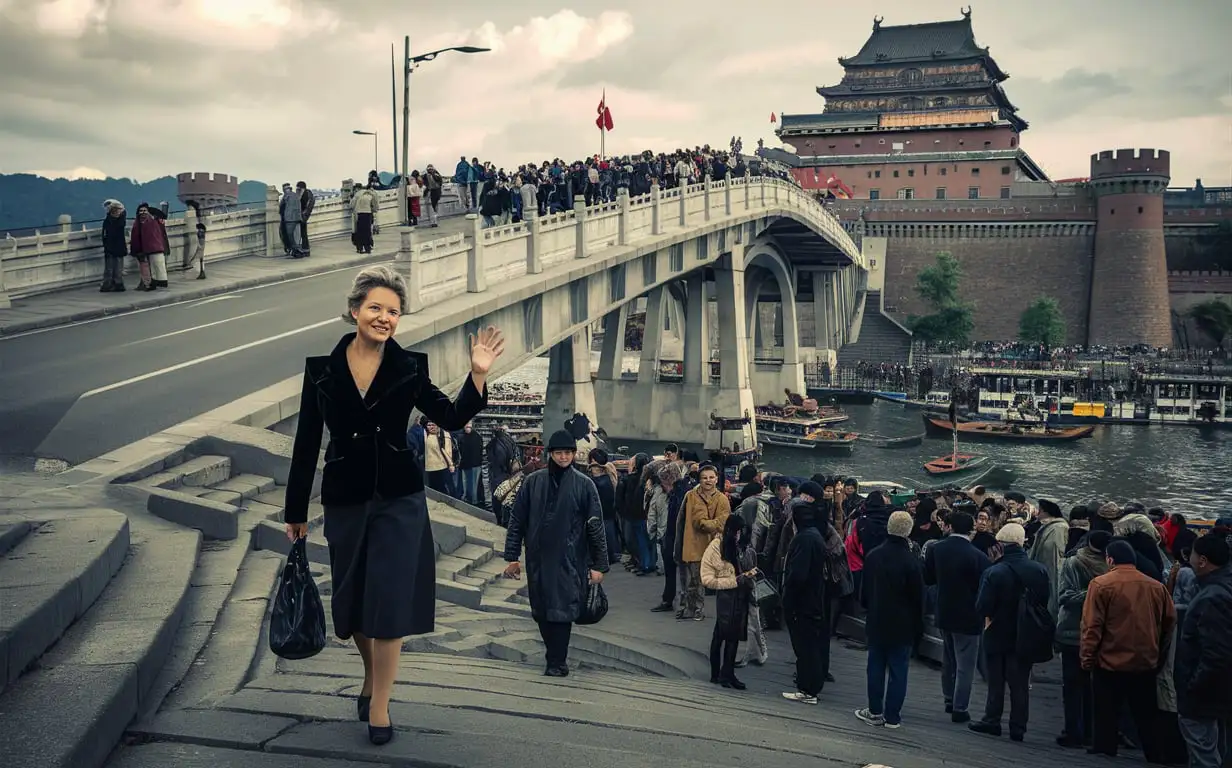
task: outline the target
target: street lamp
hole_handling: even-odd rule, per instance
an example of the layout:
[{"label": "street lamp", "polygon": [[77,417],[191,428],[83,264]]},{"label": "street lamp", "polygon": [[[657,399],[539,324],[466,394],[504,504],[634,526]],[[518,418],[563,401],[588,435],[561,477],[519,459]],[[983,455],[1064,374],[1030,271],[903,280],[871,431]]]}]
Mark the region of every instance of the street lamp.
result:
[{"label": "street lamp", "polygon": [[404,40],[404,84],[403,107],[401,175],[399,187],[399,202],[404,226],[410,226],[410,217],[407,198],[407,187],[409,168],[408,154],[409,150],[409,89],[410,75],[418,63],[434,60],[440,54],[453,51],[464,54],[472,54],[488,52],[489,48],[470,46],[455,46],[414,56],[410,55],[410,39],[407,35]]},{"label": "street lamp", "polygon": [[356,135],[369,136],[373,136],[374,148],[374,170],[379,174],[378,140],[378,131],[373,131],[353,130],[352,133]]}]

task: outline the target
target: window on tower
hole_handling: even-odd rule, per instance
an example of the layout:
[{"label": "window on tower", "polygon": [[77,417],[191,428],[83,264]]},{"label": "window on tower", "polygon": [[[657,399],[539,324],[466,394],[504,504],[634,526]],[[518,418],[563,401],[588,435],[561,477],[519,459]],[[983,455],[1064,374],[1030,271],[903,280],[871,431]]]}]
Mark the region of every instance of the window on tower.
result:
[{"label": "window on tower", "polygon": [[876,200],[880,199],[880,193],[879,189],[869,189],[869,200]]},{"label": "window on tower", "polygon": [[936,190],[936,200],[946,200],[946,187],[938,187]]},{"label": "window on tower", "polygon": [[914,199],[914,188],[903,188],[898,191],[898,198],[907,200]]},{"label": "window on tower", "polygon": [[908,68],[901,71],[899,75],[899,80],[902,85],[917,85],[922,83],[924,79],[923,72],[919,69],[915,68]]},{"label": "window on tower", "polygon": [[979,199],[980,195],[980,188],[977,186],[973,186],[968,188],[968,199]]},{"label": "window on tower", "polygon": [[944,97],[939,97],[932,100],[932,106],[935,108],[943,108],[948,106],[948,100]]}]

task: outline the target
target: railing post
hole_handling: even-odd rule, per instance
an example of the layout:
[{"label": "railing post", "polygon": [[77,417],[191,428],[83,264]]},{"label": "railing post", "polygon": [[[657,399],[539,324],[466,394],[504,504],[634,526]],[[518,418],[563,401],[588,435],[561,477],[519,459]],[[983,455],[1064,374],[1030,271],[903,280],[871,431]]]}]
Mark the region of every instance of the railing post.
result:
[{"label": "railing post", "polygon": [[584,259],[588,257],[585,224],[587,216],[587,210],[584,197],[580,195],[575,195],[574,200],[575,242],[575,258]]},{"label": "railing post", "polygon": [[61,214],[58,218],[59,231],[63,234],[69,234],[72,229],[72,217],[68,214]]},{"label": "railing post", "polygon": [[751,208],[751,187],[750,182],[752,177],[748,176],[746,171],[746,176],[742,178],[742,184],[744,188],[744,206],[746,211]]},{"label": "railing post", "polygon": [[724,208],[726,217],[732,215],[731,187],[732,181],[733,178],[728,170],[725,175],[724,179],[725,183],[724,192]]},{"label": "railing post", "polygon": [[535,213],[531,213],[530,217],[525,219],[525,228],[527,232],[527,274],[540,274],[543,269],[539,238],[541,227],[541,221]]},{"label": "railing post", "polygon": [[11,300],[6,289],[4,271],[5,251],[8,250],[9,243],[11,243],[13,256],[17,257],[18,240],[6,235],[6,241],[4,244],[4,248],[0,249],[0,309],[6,309],[11,308]]},{"label": "railing post", "polygon": [[779,194],[780,185],[777,183],[773,183],[774,199],[774,203],[777,205],[780,199]]},{"label": "railing post", "polygon": [[197,217],[193,208],[190,207],[185,210],[183,215],[182,250],[182,266],[185,270],[191,266],[190,259],[193,259],[196,253],[196,244],[197,239],[196,232]]},{"label": "railing post", "polygon": [[421,288],[418,284],[419,270],[419,248],[418,237],[414,227],[400,226],[399,231],[400,241],[398,253],[395,260],[395,269],[405,276],[408,289],[408,313],[414,313],[422,311],[423,307]]},{"label": "railing post", "polygon": [[472,247],[468,250],[467,261],[467,291],[473,293],[486,291],[486,266],[484,258],[484,232],[478,215],[472,213],[465,216],[470,224],[472,240]]},{"label": "railing post", "polygon": [[651,193],[652,217],[652,235],[662,235],[661,197],[661,190],[657,180],[652,184]]},{"label": "railing post", "polygon": [[679,224],[682,228],[687,226],[687,206],[688,186],[687,179],[681,183],[680,188]]},{"label": "railing post", "polygon": [[278,255],[281,244],[279,229],[280,225],[279,202],[280,194],[277,188],[272,186],[267,186],[266,195],[265,218],[265,257],[274,257]]},{"label": "railing post", "polygon": [[711,217],[711,198],[712,180],[708,173],[703,180],[703,196],[704,200],[703,209],[704,214],[703,221],[709,221]]},{"label": "railing post", "polygon": [[619,206],[618,239],[618,245],[628,245],[630,240],[631,221],[630,220],[631,200],[628,187],[620,187],[618,191],[617,201]]},{"label": "railing post", "polygon": [[767,204],[766,187],[766,177],[759,177],[759,185],[760,191],[761,207],[765,208]]}]

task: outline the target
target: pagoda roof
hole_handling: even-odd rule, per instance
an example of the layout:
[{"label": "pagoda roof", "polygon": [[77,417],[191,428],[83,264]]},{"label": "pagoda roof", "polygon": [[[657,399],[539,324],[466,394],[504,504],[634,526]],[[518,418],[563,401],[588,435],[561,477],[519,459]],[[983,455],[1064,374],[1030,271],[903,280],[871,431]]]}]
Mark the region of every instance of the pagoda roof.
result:
[{"label": "pagoda roof", "polygon": [[[780,116],[779,128],[774,132],[779,136],[809,133],[843,132],[902,131],[936,130],[947,127],[956,127],[966,124],[905,126],[881,126],[881,112],[836,112],[826,111],[821,113],[792,115],[784,114]],[[1016,114],[1016,108],[1005,99],[1003,91],[997,88],[1000,98],[996,107],[989,107],[988,112],[1002,109],[1002,120],[1021,132],[1027,128],[1028,123]],[[935,110],[941,112],[954,109],[948,108]],[[883,114],[891,115],[897,113],[887,112]],[[982,121],[978,125],[988,125]],[[920,110],[925,113],[931,110]],[[977,107],[970,111],[978,111]]]},{"label": "pagoda roof", "polygon": [[1029,180],[1047,180],[1047,174],[1023,149],[1012,149],[952,151],[948,152],[925,152],[907,153],[899,152],[853,155],[803,155],[779,149],[767,150],[768,156],[793,167],[823,167],[873,165],[880,165],[888,163],[947,163],[998,160],[1012,161],[1025,171]]},{"label": "pagoda roof", "polygon": [[844,66],[863,66],[893,63],[964,60],[978,58],[985,60],[995,80],[1005,79],[1005,75],[990,57],[988,48],[979,46],[975,41],[970,12],[965,11],[961,20],[894,26],[881,26],[881,17],[875,18],[872,34],[858,53],[850,58],[839,57],[839,63]]}]

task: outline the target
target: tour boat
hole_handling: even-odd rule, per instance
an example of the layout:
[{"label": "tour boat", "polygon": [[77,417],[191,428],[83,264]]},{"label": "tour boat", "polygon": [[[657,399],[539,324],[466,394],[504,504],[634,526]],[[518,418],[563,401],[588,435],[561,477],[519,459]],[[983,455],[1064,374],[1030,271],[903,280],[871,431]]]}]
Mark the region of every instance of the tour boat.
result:
[{"label": "tour boat", "polygon": [[720,416],[713,412],[709,415],[709,421],[703,448],[718,467],[737,467],[745,462],[756,462],[760,454],[756,443],[753,419],[746,410],[744,416],[734,417]]},{"label": "tour boat", "polygon": [[850,417],[842,409],[834,405],[826,406],[818,406],[814,399],[806,399],[803,406],[789,405],[768,405],[755,407],[755,415],[759,422],[764,418],[787,420],[806,420],[819,426],[826,426],[846,422]]},{"label": "tour boat", "polygon": [[939,418],[924,414],[923,419],[927,433],[949,435],[953,430],[971,440],[984,441],[1028,442],[1067,442],[1090,436],[1095,429],[1095,425],[1079,425],[1054,428],[1047,425],[1013,424],[986,421],[974,422],[960,422],[956,425],[947,419]]},{"label": "tour boat", "polygon": [[907,398],[900,401],[907,410],[922,410],[930,414],[948,416],[951,400],[951,392],[943,390],[932,390],[926,393],[923,400]]},{"label": "tour boat", "polygon": [[839,432],[826,428],[826,422],[820,417],[797,417],[791,418],[760,413],[760,409],[755,418],[759,439],[764,443],[786,447],[833,450],[851,452],[854,448],[859,435],[853,432]]}]

